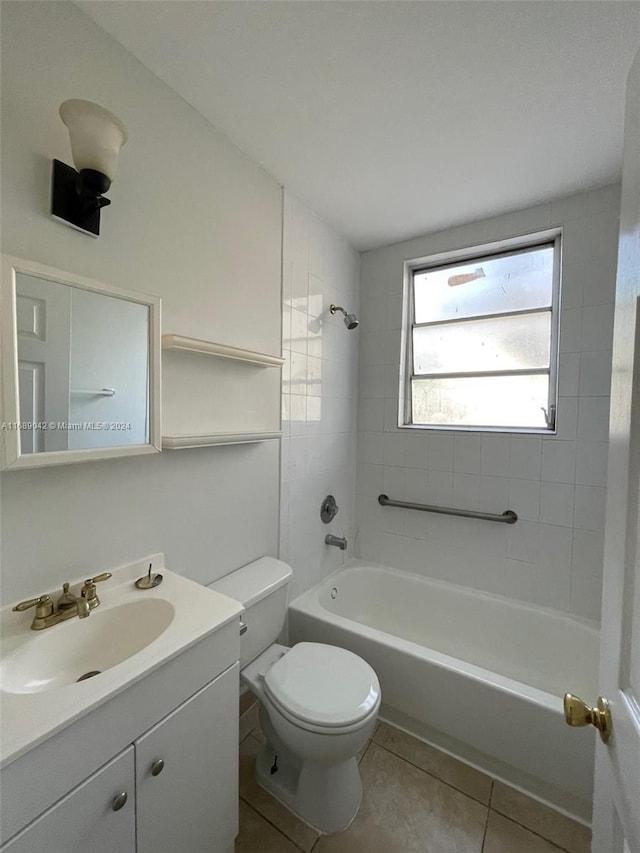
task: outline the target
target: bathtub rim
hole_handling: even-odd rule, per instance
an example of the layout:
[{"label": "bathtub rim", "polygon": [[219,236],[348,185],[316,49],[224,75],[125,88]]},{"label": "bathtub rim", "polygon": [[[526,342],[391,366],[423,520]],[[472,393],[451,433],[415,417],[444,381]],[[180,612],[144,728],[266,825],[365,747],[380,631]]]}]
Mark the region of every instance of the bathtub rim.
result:
[{"label": "bathtub rim", "polygon": [[547,606],[534,604],[500,594],[468,586],[379,563],[354,557],[350,559],[313,586],[301,593],[289,602],[289,606],[329,583],[329,581],[350,569],[364,569],[368,568],[387,571],[414,580],[471,597],[502,604],[506,603],[512,606],[531,613],[553,616],[592,630],[600,635],[601,622],[596,620]]},{"label": "bathtub rim", "polygon": [[600,624],[551,608],[538,607],[499,595],[436,579],[355,558],[348,561],[314,586],[301,594],[288,604],[288,610],[294,610],[325,621],[329,621],[346,630],[353,630],[349,625],[357,625],[357,632],[371,641],[380,642],[381,637],[392,638],[395,647],[402,650],[411,657],[428,658],[435,666],[467,676],[475,682],[491,685],[531,704],[553,709],[563,716],[562,697],[558,695],[445,653],[339,614],[325,608],[320,602],[319,591],[348,570],[361,570],[371,569],[387,571],[430,585],[435,584],[458,594],[461,592],[500,604],[508,603],[529,612],[559,617],[569,623],[596,632],[599,644]]}]

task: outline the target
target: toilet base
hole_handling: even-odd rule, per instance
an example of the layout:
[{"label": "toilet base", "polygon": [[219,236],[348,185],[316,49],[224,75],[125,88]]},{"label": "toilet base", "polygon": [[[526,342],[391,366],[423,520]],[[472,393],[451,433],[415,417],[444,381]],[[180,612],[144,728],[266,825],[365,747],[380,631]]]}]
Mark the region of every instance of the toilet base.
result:
[{"label": "toilet base", "polygon": [[272,745],[266,740],[257,758],[255,775],[258,783],[297,816],[322,834],[331,834],[346,830],[358,813],[362,798],[362,785],[356,757],[334,766],[328,766],[309,761],[301,761],[284,748],[276,752]]}]

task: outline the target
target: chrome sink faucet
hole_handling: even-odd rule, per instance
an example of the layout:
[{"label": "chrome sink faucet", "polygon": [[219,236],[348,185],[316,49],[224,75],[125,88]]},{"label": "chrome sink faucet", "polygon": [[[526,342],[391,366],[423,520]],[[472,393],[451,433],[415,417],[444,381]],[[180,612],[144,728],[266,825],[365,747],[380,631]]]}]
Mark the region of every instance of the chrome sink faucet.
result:
[{"label": "chrome sink faucet", "polygon": [[105,572],[85,581],[80,591],[80,595],[76,596],[69,591],[70,583],[64,583],[62,593],[54,605],[51,595],[47,594],[21,602],[13,607],[13,611],[21,612],[35,606],[35,614],[31,626],[31,630],[41,630],[52,626],[75,616],[82,619],[90,616],[90,611],[100,604],[96,589],[96,583],[107,580],[112,576],[110,572]]}]

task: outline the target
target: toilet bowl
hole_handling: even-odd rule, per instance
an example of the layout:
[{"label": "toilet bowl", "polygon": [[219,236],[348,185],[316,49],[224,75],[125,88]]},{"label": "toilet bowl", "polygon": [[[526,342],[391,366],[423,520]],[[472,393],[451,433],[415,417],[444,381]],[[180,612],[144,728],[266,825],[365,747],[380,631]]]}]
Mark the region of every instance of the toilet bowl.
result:
[{"label": "toilet bowl", "polygon": [[241,678],[260,698],[260,722],[266,739],[256,765],[257,781],[307,822],[325,834],[344,830],[357,814],[362,798],[362,786],[356,757],[373,732],[380,704],[380,690],[376,674],[365,661],[348,651],[324,644],[302,642],[290,649],[274,644],[241,673]]},{"label": "toilet bowl", "polygon": [[[349,825],[357,814],[362,798],[362,785],[356,756],[373,732],[381,700],[380,686],[374,670],[360,657],[344,649],[324,644],[302,642],[290,648],[274,642],[280,632],[286,611],[287,590],[291,569],[285,564],[271,558],[262,558],[213,584],[213,588],[242,602],[246,609],[242,619],[248,628],[241,641],[241,684],[254,692],[260,703],[260,721],[265,740],[256,763],[256,780],[304,821],[325,834],[341,831]],[[257,586],[268,590],[261,598]]]}]

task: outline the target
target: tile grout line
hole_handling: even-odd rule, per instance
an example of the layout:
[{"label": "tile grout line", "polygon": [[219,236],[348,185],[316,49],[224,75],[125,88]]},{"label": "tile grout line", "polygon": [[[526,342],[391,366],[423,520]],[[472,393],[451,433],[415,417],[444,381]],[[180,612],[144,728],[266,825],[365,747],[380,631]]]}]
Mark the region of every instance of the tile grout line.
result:
[{"label": "tile grout line", "polygon": [[358,760],[357,762],[358,766],[359,767],[369,751],[372,743],[373,743],[373,739],[371,737],[367,742],[365,746],[361,756]]},{"label": "tile grout line", "polygon": [[[492,802],[495,785],[495,778],[492,782],[489,805],[490,810],[528,831],[547,842],[552,844],[565,853],[572,853],[568,849],[562,846],[546,836],[545,836],[528,826],[522,823],[511,816],[506,814],[498,808],[494,807]],[[567,817],[568,821],[573,819]],[[577,823],[577,821],[572,822]]]},{"label": "tile grout line", "polygon": [[491,810],[487,808],[487,812],[486,816],[484,829],[481,849],[479,853],[484,853],[487,836],[488,826]]},{"label": "tile grout line", "polygon": [[[478,803],[488,809],[490,804],[481,800],[474,796],[469,794],[456,786],[433,773],[416,764],[383,745],[377,742],[371,741],[377,746],[384,750],[395,757],[415,768],[459,793]],[[491,786],[493,786],[493,779],[488,777],[491,782]]]},{"label": "tile grout line", "polygon": [[494,808],[489,809],[507,820],[515,824],[530,833],[552,845],[564,853],[572,853],[565,847],[563,847],[548,837],[542,835],[537,831],[526,825]]},{"label": "tile grout line", "polygon": [[297,849],[301,853],[305,853],[305,851],[296,843],[285,834],[280,828],[264,815],[247,800],[240,796],[239,799],[263,820],[271,826],[284,838]]},{"label": "tile grout line", "polygon": [[487,835],[489,819],[491,812],[491,808],[490,806],[493,794],[495,781],[496,780],[492,779],[490,788],[489,797],[489,802],[487,806],[487,811],[484,830],[481,849],[480,853],[484,853]]}]

